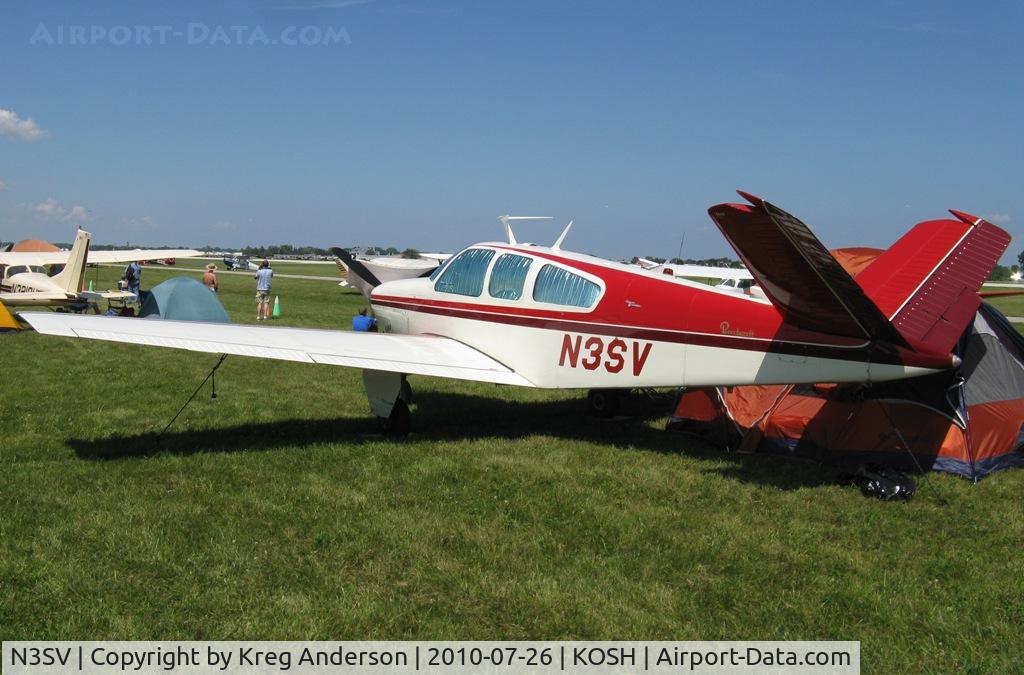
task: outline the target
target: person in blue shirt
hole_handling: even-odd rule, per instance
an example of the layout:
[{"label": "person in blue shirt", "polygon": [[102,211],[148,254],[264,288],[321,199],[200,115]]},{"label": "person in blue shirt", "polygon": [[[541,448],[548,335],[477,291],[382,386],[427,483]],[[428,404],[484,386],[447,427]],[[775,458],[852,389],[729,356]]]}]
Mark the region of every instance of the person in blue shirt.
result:
[{"label": "person in blue shirt", "polygon": [[375,317],[367,316],[367,312],[366,308],[361,308],[356,316],[353,317],[352,322],[352,327],[354,331],[361,332],[376,332],[377,328],[377,321]]},{"label": "person in blue shirt", "polygon": [[132,261],[125,269],[122,279],[126,282],[125,286],[127,290],[134,293],[141,302],[140,292],[141,276],[142,269],[141,264],[137,261]]},{"label": "person in blue shirt", "polygon": [[270,319],[270,293],[271,289],[273,272],[270,268],[268,260],[263,260],[260,267],[254,276],[257,281],[256,293],[257,313],[257,321]]}]

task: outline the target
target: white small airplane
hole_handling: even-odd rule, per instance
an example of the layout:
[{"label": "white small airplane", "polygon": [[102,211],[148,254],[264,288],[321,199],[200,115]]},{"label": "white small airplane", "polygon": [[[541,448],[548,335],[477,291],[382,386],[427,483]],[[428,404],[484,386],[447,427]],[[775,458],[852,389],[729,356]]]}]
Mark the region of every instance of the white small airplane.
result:
[{"label": "white small airplane", "polygon": [[228,271],[233,271],[238,270],[255,271],[259,269],[259,266],[251,261],[248,256],[238,254],[234,256],[224,257],[223,261]]},{"label": "white small airplane", "polygon": [[752,287],[756,286],[756,281],[749,271],[744,267],[733,268],[687,264],[660,263],[644,258],[637,258],[637,265],[648,271],[678,277],[696,279],[718,279],[719,283],[715,287],[725,290],[749,294]]},{"label": "white small airplane", "polygon": [[589,389],[591,409],[600,414],[614,410],[618,391],[634,388],[759,384],[878,382],[938,373],[961,363],[952,351],[982,301],[977,291],[1010,243],[1009,234],[983,219],[952,210],[954,218],[919,223],[853,279],[804,223],[770,203],[741,191],[748,204],[719,204],[708,209],[711,217],[764,291],[766,300],[561,249],[568,227],[551,247],[518,243],[506,220],[509,241],[477,243],[461,251],[430,276],[381,283],[369,295],[381,333],[169,321],[29,312],[21,317],[43,334],[360,368],[372,412],[399,433],[410,426],[408,373],[539,388]]},{"label": "white small airplane", "polygon": [[385,257],[357,257],[343,249],[335,247],[330,250],[335,254],[338,270],[346,277],[338,286],[357,288],[368,300],[373,288],[383,283],[404,279],[428,276],[436,270],[438,266],[452,256],[450,254],[428,253],[419,253],[419,258]]},{"label": "white small airplane", "polygon": [[[198,256],[201,252],[194,250],[176,249],[89,251],[91,233],[78,229],[72,251],[38,252],[0,252],[0,302],[8,306],[66,305],[86,304],[101,299],[132,299],[136,294],[125,291],[81,291],[88,263],[126,263],[134,261],[153,261],[173,258]],[[64,269],[53,277],[47,275],[45,265],[64,264]]]}]

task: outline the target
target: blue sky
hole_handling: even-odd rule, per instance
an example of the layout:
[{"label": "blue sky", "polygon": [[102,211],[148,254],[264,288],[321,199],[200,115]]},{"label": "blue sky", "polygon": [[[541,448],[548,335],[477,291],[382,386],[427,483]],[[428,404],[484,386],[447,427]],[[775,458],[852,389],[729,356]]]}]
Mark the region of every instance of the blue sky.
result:
[{"label": "blue sky", "polygon": [[[987,216],[1016,235],[1006,261],[1021,250],[1024,69],[1024,3],[900,2],[609,2],[406,0],[254,0],[250,2],[5,2],[0,13],[0,241],[32,237],[69,241],[79,223],[103,243],[243,246],[247,244],[382,245],[452,251],[472,242],[501,238],[498,214],[553,215],[557,222],[522,225],[521,238],[549,244],[567,220],[576,219],[566,247],[609,257],[675,255],[685,232],[684,256],[701,257],[732,253],[705,214],[710,204],[735,200],[734,187],[757,193],[806,220],[827,245],[888,245],[912,225],[955,208]],[[87,36],[70,45],[74,26]],[[149,28],[149,45],[136,27]]]}]

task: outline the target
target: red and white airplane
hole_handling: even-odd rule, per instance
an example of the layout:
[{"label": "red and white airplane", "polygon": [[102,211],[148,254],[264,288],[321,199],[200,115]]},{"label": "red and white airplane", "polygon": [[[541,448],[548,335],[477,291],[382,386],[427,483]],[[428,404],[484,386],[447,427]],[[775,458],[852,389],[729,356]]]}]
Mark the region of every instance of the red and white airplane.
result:
[{"label": "red and white airplane", "polygon": [[955,218],[919,223],[854,279],[846,273],[804,223],[761,198],[740,192],[750,204],[720,204],[708,212],[767,296],[752,297],[560,249],[564,235],[551,247],[514,243],[480,243],[459,252],[430,277],[392,281],[374,287],[370,299],[382,332],[374,333],[45,314],[22,314],[39,333],[362,368],[372,412],[402,432],[409,426],[405,375],[427,375],[531,387],[591,390],[591,403],[599,412],[612,406],[617,390],[643,387],[885,381],[928,374],[958,365],[952,349],[980,305],[979,288],[1011,241],[1007,233],[985,220],[952,210]]}]

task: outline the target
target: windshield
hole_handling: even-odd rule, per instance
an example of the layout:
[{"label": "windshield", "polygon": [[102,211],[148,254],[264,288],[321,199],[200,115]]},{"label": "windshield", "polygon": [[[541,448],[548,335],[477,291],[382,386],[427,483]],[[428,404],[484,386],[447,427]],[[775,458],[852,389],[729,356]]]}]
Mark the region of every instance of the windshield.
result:
[{"label": "windshield", "polygon": [[490,262],[495,252],[487,249],[468,249],[451,260],[435,283],[435,291],[475,297],[479,297],[482,291],[485,277]]}]

